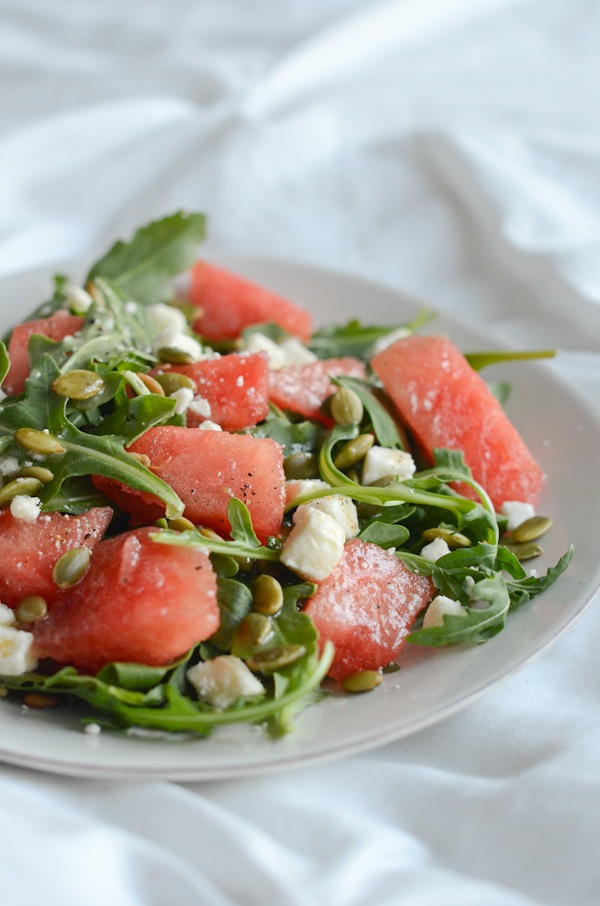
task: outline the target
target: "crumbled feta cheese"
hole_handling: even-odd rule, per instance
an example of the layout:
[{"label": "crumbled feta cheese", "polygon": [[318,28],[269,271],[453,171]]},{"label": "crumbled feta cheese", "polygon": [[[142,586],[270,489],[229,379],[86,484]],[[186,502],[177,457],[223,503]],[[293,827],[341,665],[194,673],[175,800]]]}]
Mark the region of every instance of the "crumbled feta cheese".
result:
[{"label": "crumbled feta cheese", "polygon": [[166,328],[159,333],[154,342],[153,347],[153,352],[158,355],[161,349],[173,349],[185,354],[195,361],[201,360],[203,356],[202,348],[199,342],[193,337],[177,329],[170,328]]},{"label": "crumbled feta cheese", "polygon": [[159,332],[170,330],[185,332],[187,327],[187,321],[182,311],[178,308],[161,303],[157,303],[147,307],[146,311],[154,328]]},{"label": "crumbled feta cheese", "polygon": [[191,404],[194,397],[194,393],[192,389],[187,387],[181,387],[169,395],[169,398],[175,400],[175,405],[174,414],[184,414]]},{"label": "crumbled feta cheese", "polygon": [[210,418],[211,414],[211,407],[208,400],[200,396],[194,396],[193,400],[190,403],[188,409],[197,415],[206,418]]},{"label": "crumbled feta cheese", "polygon": [[15,615],[12,609],[6,605],[0,602],[0,626],[10,626],[15,624]]},{"label": "crumbled feta cheese", "polygon": [[215,422],[207,419],[198,425],[199,430],[203,430],[221,431],[223,430],[221,426]]},{"label": "crumbled feta cheese", "polygon": [[401,480],[411,478],[417,469],[412,456],[409,452],[374,445],[368,451],[363,462],[362,485],[369,485],[381,479],[392,476],[400,478]]},{"label": "crumbled feta cheese", "polygon": [[18,495],[12,498],[10,505],[10,511],[13,517],[27,523],[31,523],[35,522],[40,514],[41,506],[41,502],[39,498],[25,495]]},{"label": "crumbled feta cheese", "polygon": [[442,626],[444,621],[444,614],[459,616],[466,614],[465,608],[457,601],[449,598],[443,595],[437,595],[429,605],[425,613],[423,621],[423,628],[429,628],[435,626]]},{"label": "crumbled feta cheese", "polygon": [[535,515],[535,509],[530,503],[519,501],[505,501],[501,506],[500,510],[501,514],[507,517],[507,530],[512,531],[527,519]]},{"label": "crumbled feta cheese", "polygon": [[259,695],[265,693],[265,688],[240,658],[232,655],[222,655],[196,665],[188,670],[186,675],[188,680],[194,687],[199,697],[209,703],[215,710],[220,711],[224,710],[230,706],[239,698]]},{"label": "crumbled feta cheese", "polygon": [[283,354],[286,365],[300,365],[309,364],[318,360],[317,356],[295,337],[288,337],[279,344],[279,348]]},{"label": "crumbled feta cheese", "polygon": [[5,477],[13,475],[18,472],[20,467],[19,462],[14,456],[7,455],[0,458],[0,475]]},{"label": "crumbled feta cheese", "polygon": [[283,367],[286,363],[285,356],[280,346],[267,336],[257,331],[251,333],[246,340],[244,350],[250,353],[256,353],[261,352],[266,353],[270,370],[277,370]]},{"label": "crumbled feta cheese", "polygon": [[374,342],[371,351],[371,358],[390,346],[398,340],[410,336],[411,331],[403,327],[399,327]]},{"label": "crumbled feta cheese", "polygon": [[33,636],[30,632],[21,630],[8,625],[0,625],[0,676],[18,676],[36,669],[39,661],[30,653],[33,640]]},{"label": "crumbled feta cheese", "polygon": [[286,482],[286,503],[288,504],[298,497],[318,490],[330,488],[330,485],[321,479],[291,479]]},{"label": "crumbled feta cheese", "polygon": [[84,288],[78,285],[70,284],[66,288],[65,301],[67,306],[72,313],[79,315],[85,314],[89,309],[93,303],[93,298]]},{"label": "crumbled feta cheese", "polygon": [[87,735],[96,736],[100,735],[102,729],[100,725],[94,722],[90,722],[85,725],[83,729]]},{"label": "crumbled feta cheese", "polygon": [[290,569],[302,577],[315,582],[321,581],[329,575],[342,557],[346,538],[344,530],[331,516],[312,507],[307,507],[296,521],[290,533],[283,543],[280,559]]},{"label": "crumbled feta cheese", "polygon": [[309,507],[320,511],[332,517],[343,529],[347,540],[357,535],[359,530],[358,517],[356,507],[351,498],[338,494],[334,494],[312,500],[298,507],[293,516],[294,524],[301,519],[305,508]]},{"label": "crumbled feta cheese", "polygon": [[432,562],[436,562],[440,558],[450,552],[450,549],[446,541],[442,538],[435,538],[433,541],[423,547],[420,552],[421,555]]}]

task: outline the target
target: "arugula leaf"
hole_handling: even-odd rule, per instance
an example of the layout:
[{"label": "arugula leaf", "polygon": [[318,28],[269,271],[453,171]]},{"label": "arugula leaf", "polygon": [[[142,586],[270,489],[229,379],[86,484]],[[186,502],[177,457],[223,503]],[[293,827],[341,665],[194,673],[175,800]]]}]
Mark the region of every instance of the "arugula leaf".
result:
[{"label": "arugula leaf", "polygon": [[557,354],[555,349],[550,349],[546,350],[504,351],[494,351],[465,353],[465,357],[473,369],[473,370],[478,371],[485,367],[499,363],[522,360],[526,360],[550,358],[554,358]]},{"label": "arugula leaf", "polygon": [[5,378],[9,370],[10,366],[10,362],[6,346],[4,342],[0,341],[0,386]]},{"label": "arugula leaf", "polygon": [[192,266],[197,257],[197,246],[204,239],[206,219],[202,213],[188,214],[180,212],[153,222],[137,231],[129,242],[117,241],[103,257],[91,268],[86,281],[94,281],[101,276],[115,283],[124,295],[147,304],[164,301],[172,295],[168,280]]},{"label": "arugula leaf", "polygon": [[359,536],[361,540],[375,543],[384,549],[395,548],[402,546],[410,536],[410,532],[405,526],[378,521],[372,521],[360,532]]},{"label": "arugula leaf", "polygon": [[334,325],[323,328],[314,333],[307,344],[309,349],[322,359],[344,356],[352,356],[365,360],[369,358],[373,345],[378,339],[385,337],[403,327],[410,333],[414,332],[435,316],[433,312],[423,309],[412,321],[404,324],[392,326],[365,326],[359,320],[354,319],[341,326]]}]

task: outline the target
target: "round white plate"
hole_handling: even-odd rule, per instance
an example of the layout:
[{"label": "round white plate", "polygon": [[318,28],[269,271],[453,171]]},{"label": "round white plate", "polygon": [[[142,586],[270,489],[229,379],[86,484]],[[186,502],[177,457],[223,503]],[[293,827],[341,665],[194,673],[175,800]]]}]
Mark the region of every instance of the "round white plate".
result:
[{"label": "round white plate", "polygon": [[[489,369],[490,380],[508,379],[514,388],[507,411],[549,477],[540,510],[554,519],[554,528],[544,540],[545,555],[535,564],[539,572],[554,564],[572,541],[577,550],[568,572],[543,595],[510,614],[505,630],[482,646],[432,650],[406,648],[399,659],[402,670],[386,676],[382,685],[372,694],[354,697],[335,694],[297,716],[295,731],[278,741],[269,740],[260,728],[244,726],[221,728],[209,739],[166,740],[105,731],[97,737],[85,734],[77,721],[61,712],[28,711],[9,701],[0,702],[0,760],[30,768],[75,776],[199,780],[238,777],[311,764],[383,744],[423,729],[458,711],[518,669],[556,640],[586,608],[600,585],[600,564],[596,547],[600,529],[598,501],[590,491],[597,475],[597,456],[600,449],[600,421],[572,391],[556,377],[550,364],[530,362]],[[417,305],[391,289],[332,272],[283,262],[230,260],[224,263],[304,304],[315,313],[319,323],[344,322],[355,316],[367,323],[398,323],[412,318]],[[49,294],[49,273],[39,271],[4,281],[0,297],[0,331],[23,318]],[[447,332],[463,351],[490,349],[490,337],[442,316],[429,327],[431,332]],[[577,468],[571,467],[576,449]]]}]

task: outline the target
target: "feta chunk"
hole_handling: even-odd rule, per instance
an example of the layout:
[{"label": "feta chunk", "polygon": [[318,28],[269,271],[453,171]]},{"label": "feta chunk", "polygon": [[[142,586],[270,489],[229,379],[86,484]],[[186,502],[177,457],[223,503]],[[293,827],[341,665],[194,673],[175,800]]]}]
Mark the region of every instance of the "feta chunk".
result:
[{"label": "feta chunk", "polygon": [[203,430],[221,431],[223,430],[221,426],[215,422],[208,419],[206,419],[198,425],[198,429]]},{"label": "feta chunk", "polygon": [[332,517],[343,529],[347,540],[357,535],[359,530],[358,517],[355,504],[350,498],[340,494],[334,494],[312,500],[298,507],[293,517],[294,524],[301,519],[306,507],[316,509]]},{"label": "feta chunk", "polygon": [[297,518],[289,535],[284,541],[280,558],[285,565],[303,578],[317,582],[323,580],[331,573],[342,557],[346,538],[344,530],[330,515],[312,507],[306,507],[299,518]]},{"label": "feta chunk", "polygon": [[168,330],[180,331],[185,333],[187,326],[187,321],[182,311],[177,308],[162,303],[159,303],[148,306],[146,310],[152,324],[156,330],[160,332]]},{"label": "feta chunk", "polygon": [[421,549],[420,554],[424,557],[432,562],[436,562],[440,558],[446,554],[450,553],[450,549],[446,541],[442,538],[435,538],[433,541],[427,544]]},{"label": "feta chunk", "polygon": [[530,503],[519,501],[505,501],[501,506],[500,510],[501,514],[507,517],[507,530],[512,531],[527,519],[535,515],[535,509]]},{"label": "feta chunk", "polygon": [[15,621],[15,615],[12,609],[6,605],[0,602],[0,626],[9,626],[14,625]]},{"label": "feta chunk", "polygon": [[374,342],[371,351],[371,358],[390,346],[398,340],[403,339],[411,335],[411,331],[404,327],[399,327]]},{"label": "feta chunk", "polygon": [[78,315],[86,314],[93,303],[93,298],[83,287],[74,284],[70,284],[66,286],[65,300],[66,304],[71,313]]},{"label": "feta chunk", "polygon": [[190,403],[188,408],[197,415],[206,418],[210,417],[212,413],[210,404],[208,400],[200,396],[194,396],[193,400]]},{"label": "feta chunk", "polygon": [[401,480],[411,478],[417,469],[412,456],[409,452],[374,445],[368,451],[364,459],[361,484],[370,485],[379,480],[390,476],[397,477]]},{"label": "feta chunk", "polygon": [[6,455],[1,457],[0,458],[0,475],[5,477],[14,475],[19,471],[20,465],[18,460],[14,456]]},{"label": "feta chunk", "polygon": [[313,363],[318,360],[317,356],[303,344],[300,340],[295,337],[288,337],[279,344],[279,349],[283,354],[286,365],[301,365]]},{"label": "feta chunk", "polygon": [[241,659],[232,655],[222,655],[196,665],[187,671],[186,677],[194,687],[199,697],[207,702],[217,711],[225,710],[239,698],[259,695],[265,692],[264,686],[255,676]]},{"label": "feta chunk", "polygon": [[281,368],[286,364],[285,355],[280,346],[270,338],[258,331],[251,333],[246,340],[244,347],[245,351],[252,353],[264,352],[267,356],[268,362],[270,370],[277,370]]},{"label": "feta chunk", "polygon": [[31,653],[33,636],[30,632],[24,631],[8,625],[0,625],[0,676],[18,676],[36,669],[39,661]]},{"label": "feta chunk", "polygon": [[173,349],[188,356],[194,361],[198,361],[202,359],[203,353],[200,343],[193,337],[175,328],[166,328],[159,333],[154,342],[153,347],[154,354],[159,355],[160,349]]},{"label": "feta chunk", "polygon": [[41,511],[41,502],[38,497],[23,495],[17,495],[11,499],[10,507],[10,511],[13,517],[27,523],[32,523],[36,521]]},{"label": "feta chunk", "polygon": [[190,406],[194,397],[194,393],[192,389],[187,387],[181,387],[169,395],[169,398],[175,400],[174,414],[184,414]]},{"label": "feta chunk", "polygon": [[449,598],[443,595],[437,595],[429,605],[425,613],[423,621],[423,628],[427,628],[443,625],[445,614],[459,616],[466,614],[465,608],[457,601]]},{"label": "feta chunk", "polygon": [[291,479],[286,482],[286,501],[288,505],[295,499],[305,494],[311,493],[318,490],[329,488],[331,485],[320,479]]}]

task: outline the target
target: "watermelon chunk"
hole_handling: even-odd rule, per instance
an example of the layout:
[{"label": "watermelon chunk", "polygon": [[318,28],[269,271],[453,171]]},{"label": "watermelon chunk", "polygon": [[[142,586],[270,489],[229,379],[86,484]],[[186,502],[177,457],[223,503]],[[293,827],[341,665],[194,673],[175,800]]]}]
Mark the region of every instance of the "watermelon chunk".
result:
[{"label": "watermelon chunk", "polygon": [[[225,536],[231,530],[226,510],[230,499],[235,496],[248,506],[256,534],[264,542],[269,535],[277,535],[281,527],[285,502],[285,480],[282,447],[271,439],[219,432],[169,426],[150,428],[127,449],[132,452],[148,456],[154,473],[171,486],[185,504],[184,515],[195,524],[210,528]],[[110,479],[94,476],[94,484],[126,512],[130,513],[137,524],[151,524],[164,514],[164,505],[153,495],[138,492]]]},{"label": "watermelon chunk", "polygon": [[8,352],[10,360],[10,369],[3,383],[2,388],[7,395],[21,394],[25,387],[25,382],[30,372],[28,350],[29,338],[34,334],[43,335],[55,341],[59,341],[77,332],[84,323],[84,318],[73,315],[64,310],[60,310],[46,318],[31,320],[18,325],[13,329],[8,348]]},{"label": "watermelon chunk", "polygon": [[52,572],[56,561],[68,550],[78,547],[86,547],[91,550],[101,540],[113,516],[113,510],[109,507],[96,507],[80,515],[69,515],[56,512],[41,515],[32,523],[14,517],[8,508],[0,512],[0,601],[15,609],[26,596],[35,594],[42,596],[50,607],[61,590],[53,583]]},{"label": "watermelon chunk", "polygon": [[243,354],[236,353],[183,365],[164,365],[152,373],[172,371],[184,374],[192,380],[200,397],[207,402],[211,414],[203,415],[190,407],[186,413],[188,427],[196,426],[208,418],[218,424],[226,431],[238,431],[255,425],[266,417],[269,403],[268,364],[267,357],[263,353]]},{"label": "watermelon chunk", "polygon": [[365,367],[361,361],[352,357],[342,357],[318,361],[302,365],[290,365],[269,373],[270,400],[282,409],[292,411],[305,417],[326,421],[321,410],[322,404],[336,389],[330,378],[344,375],[363,379],[366,375]]},{"label": "watermelon chunk", "polygon": [[291,301],[240,276],[205,261],[198,261],[191,271],[191,283],[188,295],[190,300],[201,311],[193,324],[194,330],[208,340],[236,339],[246,327],[258,323],[275,322],[287,332],[304,340],[308,339],[312,331],[312,318],[309,312]]},{"label": "watermelon chunk", "polygon": [[[395,342],[372,359],[372,366],[419,446],[431,461],[436,447],[461,450],[475,480],[483,486],[498,510],[505,501],[520,500],[536,506],[543,481],[543,472],[520,435],[484,382],[449,338],[442,335],[426,336],[413,335]],[[466,496],[476,496],[468,486],[461,484],[458,490]]]},{"label": "watermelon chunk", "polygon": [[353,539],[346,543],[342,558],[331,574],[322,582],[304,610],[311,616],[319,632],[321,644],[328,639],[335,645],[335,656],[328,675],[339,680],[359,670],[376,670],[394,662],[417,615],[433,596],[434,589],[430,578],[413,574],[392,552],[384,550],[374,543]]},{"label": "watermelon chunk", "polygon": [[38,658],[48,657],[65,664],[71,664],[83,672],[94,673],[106,664],[115,661],[135,662],[158,666],[167,664],[215,632],[219,624],[219,610],[216,597],[216,579],[207,554],[201,550],[163,545],[150,539],[153,529],[145,528],[129,532],[101,542],[94,551],[88,571],[78,584],[62,592],[51,612],[34,626],[33,650]]}]

